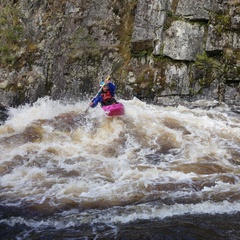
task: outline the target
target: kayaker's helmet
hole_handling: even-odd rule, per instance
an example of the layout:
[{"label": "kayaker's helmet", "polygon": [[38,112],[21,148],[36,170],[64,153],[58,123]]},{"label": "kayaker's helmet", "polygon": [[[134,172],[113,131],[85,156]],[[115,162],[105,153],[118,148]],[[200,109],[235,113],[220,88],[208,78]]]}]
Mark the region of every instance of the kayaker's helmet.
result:
[{"label": "kayaker's helmet", "polygon": [[105,83],[103,80],[100,82],[100,87],[102,87]]},{"label": "kayaker's helmet", "polygon": [[109,87],[108,83],[105,83],[103,80],[100,84],[100,87],[105,87],[105,86]]}]

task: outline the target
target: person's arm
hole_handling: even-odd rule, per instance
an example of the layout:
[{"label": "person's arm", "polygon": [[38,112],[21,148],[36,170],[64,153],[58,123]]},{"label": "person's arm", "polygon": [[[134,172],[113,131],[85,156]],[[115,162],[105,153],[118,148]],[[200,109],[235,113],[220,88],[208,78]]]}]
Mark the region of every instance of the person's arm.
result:
[{"label": "person's arm", "polygon": [[95,108],[102,99],[102,96],[99,94],[98,96],[94,98],[90,104],[90,107],[94,108],[94,106]]}]

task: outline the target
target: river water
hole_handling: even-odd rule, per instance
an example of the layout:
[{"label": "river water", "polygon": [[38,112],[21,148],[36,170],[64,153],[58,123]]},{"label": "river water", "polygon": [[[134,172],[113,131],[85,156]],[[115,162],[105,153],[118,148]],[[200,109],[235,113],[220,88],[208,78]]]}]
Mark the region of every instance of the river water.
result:
[{"label": "river water", "polygon": [[0,128],[0,223],[1,239],[154,239],[240,239],[240,116],[224,105],[211,107],[211,102],[201,102],[198,108],[153,106],[136,99],[119,101],[125,105],[125,115],[118,117],[106,117],[100,107],[85,112],[87,102],[66,103],[43,98],[33,104],[9,109],[9,119]]}]

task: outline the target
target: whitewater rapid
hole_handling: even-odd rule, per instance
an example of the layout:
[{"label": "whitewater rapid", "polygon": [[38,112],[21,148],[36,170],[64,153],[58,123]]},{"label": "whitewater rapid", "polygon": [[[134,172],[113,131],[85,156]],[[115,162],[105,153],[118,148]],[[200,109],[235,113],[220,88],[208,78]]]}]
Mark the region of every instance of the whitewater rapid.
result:
[{"label": "whitewater rapid", "polygon": [[0,204],[4,207],[15,207],[29,211],[40,212],[48,215],[48,220],[28,218],[24,215],[3,217],[0,222],[12,226],[20,223],[34,228],[50,226],[62,229],[71,226],[79,226],[83,224],[104,223],[108,224],[121,223],[127,223],[141,219],[162,219],[176,215],[193,214],[232,214],[240,212],[240,116],[230,111],[229,106],[221,105],[204,109],[207,103],[203,101],[202,106],[192,109],[183,106],[173,107],[164,107],[147,104],[135,98],[131,100],[119,100],[125,105],[125,115],[118,117],[106,117],[100,106],[85,113],[88,103],[84,102],[68,103],[42,98],[33,104],[9,109],[10,118],[0,128]]}]

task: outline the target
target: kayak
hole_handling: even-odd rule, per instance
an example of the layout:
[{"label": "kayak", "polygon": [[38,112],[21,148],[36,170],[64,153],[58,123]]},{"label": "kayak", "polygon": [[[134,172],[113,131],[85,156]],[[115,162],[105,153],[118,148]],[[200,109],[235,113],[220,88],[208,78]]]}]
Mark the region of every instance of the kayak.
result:
[{"label": "kayak", "polygon": [[124,105],[121,103],[116,103],[111,105],[105,106],[102,107],[105,112],[108,116],[117,116],[124,115],[125,111],[124,109]]}]

